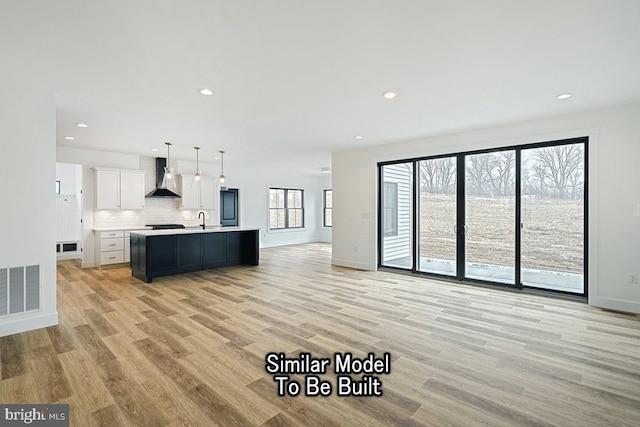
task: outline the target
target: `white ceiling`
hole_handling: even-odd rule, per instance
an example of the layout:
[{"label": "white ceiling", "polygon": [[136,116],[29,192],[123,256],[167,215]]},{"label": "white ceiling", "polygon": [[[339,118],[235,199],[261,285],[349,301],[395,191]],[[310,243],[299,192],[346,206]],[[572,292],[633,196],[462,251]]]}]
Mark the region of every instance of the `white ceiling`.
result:
[{"label": "white ceiling", "polygon": [[[330,163],[330,152],[434,135],[640,100],[640,1],[634,0],[438,0],[184,0],[36,1],[0,0],[0,78],[51,88],[57,95],[57,144],[152,156],[152,146],[164,153],[163,141],[173,141],[172,157],[191,161],[195,144],[202,147],[202,159],[207,161],[224,148],[226,163],[264,164],[273,167],[291,166],[300,171],[315,174]],[[385,100],[380,94],[389,89],[399,92],[394,100]],[[575,95],[567,101],[557,101],[554,96],[568,91]],[[212,88],[214,95],[206,97],[197,92],[202,87]],[[74,123],[85,122],[91,127],[79,130]]]}]

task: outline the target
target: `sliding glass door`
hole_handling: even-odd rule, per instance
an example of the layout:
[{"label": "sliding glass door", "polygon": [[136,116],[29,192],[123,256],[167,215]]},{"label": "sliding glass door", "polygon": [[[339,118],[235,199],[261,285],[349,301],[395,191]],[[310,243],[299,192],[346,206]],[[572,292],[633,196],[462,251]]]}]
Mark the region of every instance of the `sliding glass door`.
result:
[{"label": "sliding glass door", "polygon": [[455,156],[418,161],[419,179],[419,243],[418,247],[419,271],[450,276],[457,276],[456,259],[456,252],[457,244],[456,237],[457,205],[456,200],[457,160]]},{"label": "sliding glass door", "polygon": [[465,245],[465,278],[497,282],[515,285],[515,182],[516,160],[515,150],[465,155],[465,222],[463,226]]},{"label": "sliding glass door", "polygon": [[522,243],[521,248],[522,282],[524,286],[582,294],[584,292],[585,214],[585,148],[584,143],[562,145],[527,149],[522,150],[522,208],[521,227]]},{"label": "sliding glass door", "polygon": [[527,287],[585,295],[586,250],[587,138],[576,139],[408,160],[380,165],[379,253],[381,266],[398,268],[414,272],[454,278],[458,280],[500,284],[521,289]]}]

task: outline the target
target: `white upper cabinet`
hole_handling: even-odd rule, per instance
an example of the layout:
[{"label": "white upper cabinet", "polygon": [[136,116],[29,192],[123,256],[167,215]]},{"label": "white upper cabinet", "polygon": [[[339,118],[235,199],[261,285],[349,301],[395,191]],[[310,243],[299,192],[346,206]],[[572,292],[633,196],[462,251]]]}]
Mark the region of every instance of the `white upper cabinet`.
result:
[{"label": "white upper cabinet", "polygon": [[108,170],[96,170],[96,197],[97,195],[96,203],[96,207],[98,210],[105,209],[113,210],[120,209],[120,172]]},{"label": "white upper cabinet", "polygon": [[101,169],[95,168],[96,174],[96,210],[142,210],[145,206],[145,176],[144,171],[122,171],[110,169]]},{"label": "white upper cabinet", "polygon": [[211,210],[215,209],[215,185],[216,183],[214,179],[204,178],[204,176],[201,180],[200,192],[201,194],[201,205],[200,209]]},{"label": "white upper cabinet", "polygon": [[189,210],[211,210],[215,209],[215,180],[210,178],[202,177],[199,184],[193,182],[193,177],[188,175],[182,175],[182,191],[181,208]]},{"label": "white upper cabinet", "polygon": [[140,210],[145,208],[145,173],[121,172],[120,177],[121,191],[120,189],[121,209],[132,210]]}]

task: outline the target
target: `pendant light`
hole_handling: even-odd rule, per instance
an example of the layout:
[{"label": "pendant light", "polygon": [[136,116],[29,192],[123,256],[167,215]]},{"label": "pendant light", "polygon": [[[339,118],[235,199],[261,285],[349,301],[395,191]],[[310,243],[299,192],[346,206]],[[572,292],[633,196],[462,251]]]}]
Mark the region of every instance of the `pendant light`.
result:
[{"label": "pendant light", "polygon": [[169,142],[165,142],[165,145],[167,145],[167,163],[164,169],[164,175],[162,183],[161,188],[176,188],[175,174],[172,167],[170,167],[170,146],[173,144]]},{"label": "pendant light", "polygon": [[194,148],[196,151],[196,158],[197,163],[196,170],[194,174],[193,179],[194,180],[192,184],[197,182],[199,185],[201,178],[201,173],[199,167],[199,153],[200,147],[194,147]]},{"label": "pendant light", "polygon": [[225,151],[221,151],[223,150],[219,151],[221,155],[221,173],[219,177],[219,181],[222,183],[224,183],[226,179],[224,173],[224,155]]}]

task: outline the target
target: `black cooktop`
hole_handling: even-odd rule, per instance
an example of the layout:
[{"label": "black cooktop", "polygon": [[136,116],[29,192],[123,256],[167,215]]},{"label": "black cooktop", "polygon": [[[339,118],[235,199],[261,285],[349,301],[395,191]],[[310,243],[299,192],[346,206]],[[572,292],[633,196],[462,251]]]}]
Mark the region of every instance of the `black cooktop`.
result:
[{"label": "black cooktop", "polygon": [[150,224],[145,226],[150,227],[154,230],[173,229],[184,229],[185,227],[184,225],[180,224]]}]

